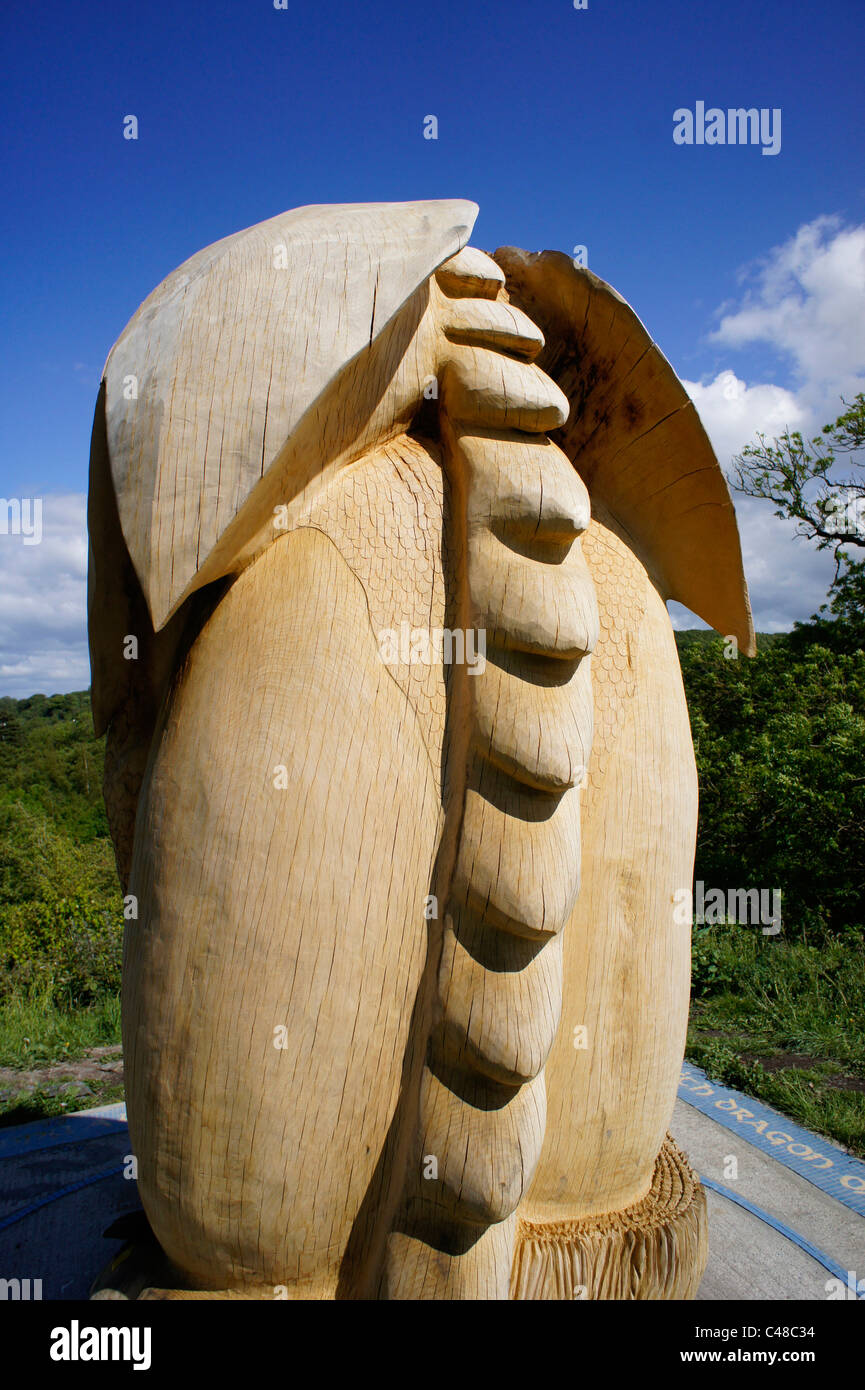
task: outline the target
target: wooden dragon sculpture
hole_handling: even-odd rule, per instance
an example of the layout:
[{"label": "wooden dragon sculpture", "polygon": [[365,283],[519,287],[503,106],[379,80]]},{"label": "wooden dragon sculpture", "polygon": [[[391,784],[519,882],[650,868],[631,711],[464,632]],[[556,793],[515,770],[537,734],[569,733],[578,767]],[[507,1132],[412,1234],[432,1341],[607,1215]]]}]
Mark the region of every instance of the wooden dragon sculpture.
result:
[{"label": "wooden dragon sculpture", "polygon": [[[130,915],[124,946],[123,1029],[129,1121],[143,1206],[165,1263],[149,1273],[132,1257],[103,1274],[98,1296],[153,1284],[145,1297],[434,1298],[688,1297],[695,1293],[706,1255],[704,1194],[668,1136],[687,1020],[690,934],[673,919],[674,892],[691,884],[698,794],[687,712],[666,600],[675,597],[752,652],[753,636],[733,506],[691,400],[631,309],[610,287],[560,254],[501,249],[493,258],[466,246],[477,208],[464,201],[296,209],[214,244],[181,266],[143,304],[109,354],[94,423],[90,491],[90,627],[95,725],[107,734],[105,798]],[[485,662],[382,659],[382,633],[479,634]]]}]

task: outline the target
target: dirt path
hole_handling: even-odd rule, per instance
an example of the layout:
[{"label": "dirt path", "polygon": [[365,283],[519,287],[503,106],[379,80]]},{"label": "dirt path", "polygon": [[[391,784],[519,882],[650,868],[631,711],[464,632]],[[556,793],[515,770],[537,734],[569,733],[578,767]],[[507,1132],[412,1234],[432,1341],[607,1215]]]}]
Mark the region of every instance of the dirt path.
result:
[{"label": "dirt path", "polygon": [[107,1095],[123,1086],[123,1064],[121,1046],[92,1047],[82,1059],[60,1062],[31,1069],[0,1068],[0,1108],[6,1113],[0,1117],[0,1122],[10,1123],[16,1111],[22,1111],[21,1118],[32,1118],[28,1101],[37,1094],[41,1098],[57,1098],[59,1102],[76,1103],[69,1108],[81,1108],[82,1103],[115,1097]]}]

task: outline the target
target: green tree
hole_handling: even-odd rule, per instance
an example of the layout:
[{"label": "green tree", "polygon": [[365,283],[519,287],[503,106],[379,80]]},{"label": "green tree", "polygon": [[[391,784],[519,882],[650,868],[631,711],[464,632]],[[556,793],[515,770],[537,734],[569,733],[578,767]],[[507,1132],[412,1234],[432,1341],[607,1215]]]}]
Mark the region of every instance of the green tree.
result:
[{"label": "green tree", "polygon": [[792,650],[801,650],[805,645],[816,642],[834,651],[849,653],[865,650],[865,561],[851,560],[843,551],[840,557],[844,567],[835,577],[829,591],[828,600],[807,623],[796,622],[789,640]]},{"label": "green tree", "polygon": [[700,814],[695,877],[722,889],[754,886],[781,889],[785,932],[800,932],[812,940],[844,934],[865,925],[865,655],[862,649],[847,653],[782,636],[749,661],[726,660],[721,639],[680,645],[680,657],[691,719],[700,783]]},{"label": "green tree", "polygon": [[[851,403],[842,400],[847,409],[832,423],[826,424],[819,435],[806,442],[800,432],[787,430],[769,444],[761,433],[734,458],[730,480],[733,487],[747,496],[774,502],[777,516],[797,521],[797,534],[816,541],[818,549],[833,547],[836,558],[836,576],[840,567],[841,546],[850,545],[865,548],[865,463],[855,455],[865,446],[865,394],[859,392]],[[841,478],[834,473],[840,455],[849,457],[847,474]]]}]

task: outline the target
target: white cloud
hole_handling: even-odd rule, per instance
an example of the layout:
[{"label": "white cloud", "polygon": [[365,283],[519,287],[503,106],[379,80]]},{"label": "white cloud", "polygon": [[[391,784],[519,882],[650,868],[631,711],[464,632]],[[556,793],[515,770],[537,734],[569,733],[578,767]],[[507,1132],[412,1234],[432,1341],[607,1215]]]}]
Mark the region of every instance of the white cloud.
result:
[{"label": "white cloud", "polygon": [[[801,227],[791,239],[742,275],[755,281],[738,306],[722,305],[719,329],[711,337],[731,350],[763,344],[791,359],[794,388],[768,383],[748,383],[727,367],[708,382],[683,382],[699,412],[725,473],[733,457],[760,432],[770,440],[789,428],[810,436],[842,412],[841,400],[865,388],[865,226],[844,227],[836,217],[823,217]],[[817,552],[813,543],[795,537],[795,525],[775,517],[771,503],[749,500],[734,492],[745,566],[757,630],[789,630],[795,619],[806,620],[823,601],[835,570],[831,552]],[[676,627],[694,625],[678,605],[671,609]]]},{"label": "white cloud", "polygon": [[788,242],[774,249],[752,272],[757,284],[746,292],[742,302],[733,312],[723,312],[713,340],[733,349],[763,343],[789,356],[806,398],[816,407],[827,397],[834,401],[861,388],[865,363],[865,226],[844,227],[837,217],[824,216],[802,226]]},{"label": "white cloud", "polygon": [[760,432],[772,438],[786,429],[809,429],[811,421],[811,413],[792,391],[769,383],[749,386],[731,370],[723,370],[708,384],[686,381],[684,385],[695,404],[715,450],[723,466]]},{"label": "white cloud", "polygon": [[38,544],[26,544],[23,535],[0,534],[0,694],[20,698],[38,692],[49,694],[88,688],[90,679],[86,634],[86,576],[87,566],[86,497],[82,494],[46,495],[42,500],[42,538]]}]

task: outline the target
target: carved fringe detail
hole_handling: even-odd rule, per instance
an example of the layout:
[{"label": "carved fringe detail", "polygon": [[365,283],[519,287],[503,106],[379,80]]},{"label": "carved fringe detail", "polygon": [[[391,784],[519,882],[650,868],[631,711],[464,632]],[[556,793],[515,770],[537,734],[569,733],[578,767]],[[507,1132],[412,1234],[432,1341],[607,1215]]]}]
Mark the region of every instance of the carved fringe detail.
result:
[{"label": "carved fringe detail", "polygon": [[593,1300],[675,1300],[695,1297],[709,1255],[705,1192],[685,1156],[668,1133],[657,1158],[651,1188],[643,1200],[621,1211],[550,1224],[519,1220],[511,1284],[511,1299],[546,1300],[585,1298]]}]

